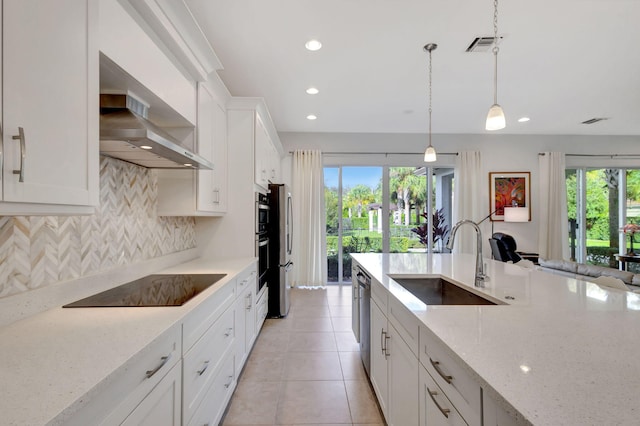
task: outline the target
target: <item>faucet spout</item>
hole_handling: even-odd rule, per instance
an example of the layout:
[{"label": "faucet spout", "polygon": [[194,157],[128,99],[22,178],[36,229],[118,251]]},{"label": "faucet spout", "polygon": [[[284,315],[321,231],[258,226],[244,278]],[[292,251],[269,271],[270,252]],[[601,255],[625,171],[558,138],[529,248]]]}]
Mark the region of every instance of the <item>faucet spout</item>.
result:
[{"label": "faucet spout", "polygon": [[468,224],[473,227],[476,232],[477,240],[476,260],[475,271],[475,281],[474,285],[477,287],[485,287],[485,282],[489,281],[489,277],[485,274],[483,261],[482,248],[482,234],[478,224],[470,220],[466,219],[456,223],[452,230],[446,246],[450,251],[453,248],[456,234],[459,228],[463,225]]}]

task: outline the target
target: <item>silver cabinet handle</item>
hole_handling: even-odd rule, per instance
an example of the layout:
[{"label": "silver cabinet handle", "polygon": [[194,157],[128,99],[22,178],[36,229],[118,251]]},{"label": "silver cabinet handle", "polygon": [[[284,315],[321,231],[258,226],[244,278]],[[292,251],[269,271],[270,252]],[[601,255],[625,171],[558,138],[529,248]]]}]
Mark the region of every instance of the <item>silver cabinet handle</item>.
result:
[{"label": "silver cabinet handle", "polygon": [[228,328],[225,333],[224,332],[225,337],[229,337],[231,334],[233,330],[233,328]]},{"label": "silver cabinet handle", "polygon": [[228,375],[229,381],[229,382],[224,385],[225,388],[229,388],[229,387],[233,381],[233,375],[229,376]]},{"label": "silver cabinet handle", "polygon": [[171,354],[169,354],[169,355],[161,357],[161,363],[156,367],[152,370],[147,370],[145,374],[146,374],[146,378],[150,378],[158,372],[171,358]]},{"label": "silver cabinet handle", "polygon": [[444,408],[441,407],[436,400],[435,397],[438,393],[439,392],[435,391],[430,390],[427,386],[427,391],[432,400],[436,406],[445,417],[446,418],[448,418],[448,414],[450,413],[450,409]]},{"label": "silver cabinet handle", "polygon": [[429,357],[430,362],[439,375],[449,384],[451,384],[453,379],[453,377],[449,375],[444,374],[444,373],[440,368],[440,362],[438,361],[434,361],[430,358]]},{"label": "silver cabinet handle", "polygon": [[384,356],[386,351],[385,344],[386,340],[385,337],[386,333],[383,328],[381,332],[381,351]]},{"label": "silver cabinet handle", "polygon": [[197,371],[198,375],[201,376],[202,376],[207,369],[209,365],[209,360],[205,361],[202,369]]},{"label": "silver cabinet handle", "polygon": [[19,135],[13,135],[12,138],[14,140],[19,140],[20,144],[20,150],[21,154],[20,159],[20,170],[13,170],[13,174],[19,175],[19,182],[24,182],[25,165],[26,151],[26,144],[23,127],[18,127]]},{"label": "silver cabinet handle", "polygon": [[388,343],[387,341],[392,337],[387,333],[386,332],[385,339],[385,346],[384,351],[385,358],[387,358],[391,355],[388,351]]}]

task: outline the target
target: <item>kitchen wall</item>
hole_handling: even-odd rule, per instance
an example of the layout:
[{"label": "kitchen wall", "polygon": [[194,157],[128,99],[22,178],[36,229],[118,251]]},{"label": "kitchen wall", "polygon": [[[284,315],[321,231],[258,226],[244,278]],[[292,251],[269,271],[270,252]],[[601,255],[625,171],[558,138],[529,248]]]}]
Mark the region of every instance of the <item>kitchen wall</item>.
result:
[{"label": "kitchen wall", "polygon": [[28,216],[0,217],[0,298],[47,286],[60,281],[65,281],[132,264],[164,255],[193,248],[196,244],[194,217],[160,217],[156,216],[157,196],[157,179],[155,171],[106,157],[100,157],[100,204],[92,216]]},{"label": "kitchen wall", "polygon": [[[481,195],[481,211],[489,213],[488,172],[531,172],[531,189],[532,215],[530,223],[516,223],[493,222],[494,232],[503,232],[513,235],[521,251],[538,252],[538,226],[541,210],[546,207],[539,202],[538,152],[556,151],[583,156],[566,156],[567,167],[640,167],[640,161],[636,158],[623,158],[589,155],[604,154],[627,154],[640,155],[640,137],[634,136],[537,135],[477,134],[433,135],[433,144],[438,153],[438,160],[433,167],[455,166],[455,155],[439,155],[443,153],[455,153],[459,151],[480,151],[482,156],[484,183],[480,185]],[[425,134],[314,133],[280,132],[279,136],[286,152],[298,149],[317,149],[335,154],[325,154],[323,160],[325,165],[349,165],[353,166],[376,165],[398,166],[403,165],[423,166],[422,155],[427,143]],[[484,253],[491,253],[487,239],[491,232],[492,223],[488,220],[481,225],[484,238]],[[346,152],[365,152],[359,155],[339,154]],[[386,155],[365,154],[373,152],[390,153]],[[393,154],[413,152],[417,155]],[[288,157],[283,163],[292,161]]]}]

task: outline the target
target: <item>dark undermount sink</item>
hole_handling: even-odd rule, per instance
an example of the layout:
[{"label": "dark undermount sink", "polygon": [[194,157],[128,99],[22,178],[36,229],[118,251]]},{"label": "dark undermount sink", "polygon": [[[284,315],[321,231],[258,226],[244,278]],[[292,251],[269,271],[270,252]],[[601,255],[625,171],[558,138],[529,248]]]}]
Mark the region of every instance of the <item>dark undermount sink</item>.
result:
[{"label": "dark undermount sink", "polygon": [[497,305],[493,302],[466,290],[457,285],[438,277],[429,278],[425,277],[423,278],[392,278],[399,284],[427,305]]}]

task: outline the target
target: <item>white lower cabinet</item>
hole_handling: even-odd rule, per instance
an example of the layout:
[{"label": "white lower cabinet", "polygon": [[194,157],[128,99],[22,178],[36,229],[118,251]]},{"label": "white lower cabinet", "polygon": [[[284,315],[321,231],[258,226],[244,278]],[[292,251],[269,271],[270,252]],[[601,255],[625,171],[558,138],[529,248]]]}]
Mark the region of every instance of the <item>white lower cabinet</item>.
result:
[{"label": "white lower cabinet", "polygon": [[262,290],[258,294],[256,303],[255,322],[255,332],[254,339],[252,341],[252,345],[255,338],[255,337],[260,330],[267,316],[268,312],[268,289],[265,285]]},{"label": "white lower cabinet", "polygon": [[230,352],[222,361],[222,367],[213,380],[204,397],[203,402],[188,423],[183,423],[183,425],[196,426],[213,426],[218,425],[220,421],[237,383],[237,379],[234,354]]},{"label": "white lower cabinet", "polygon": [[239,374],[247,358],[255,339],[256,332],[255,321],[254,291],[256,284],[257,271],[253,270],[243,276],[238,277],[237,281],[238,295],[235,306],[236,324],[237,335],[236,344],[236,365],[237,373]]},{"label": "white lower cabinet", "polygon": [[[430,331],[425,328],[420,328],[420,361],[430,377],[438,386],[438,398],[428,399],[438,401],[447,401],[455,409],[451,411],[453,416],[459,414],[466,424],[473,426],[482,425],[482,393],[480,385],[471,376],[453,357],[445,348],[443,344],[437,340]],[[421,405],[425,399],[421,397]],[[456,423],[443,423],[447,424],[458,424]]]},{"label": "white lower cabinet", "polygon": [[419,391],[420,409],[420,426],[466,426],[468,425],[454,407],[434,380],[423,366],[421,365],[419,375],[420,387]]},{"label": "white lower cabinet", "polygon": [[380,307],[372,299],[371,306],[371,382],[377,395],[381,408],[389,426],[403,426],[418,425],[419,419],[418,380],[419,372],[419,360],[393,325],[387,319]]},{"label": "white lower cabinet", "polygon": [[[235,352],[235,342],[236,332],[234,307],[230,306],[214,323],[196,344],[184,355],[183,366],[183,423],[187,424],[197,409],[204,401],[209,388],[219,374],[224,365],[224,361],[229,358],[233,359]],[[230,374],[235,378],[235,371]],[[206,401],[208,405],[213,401]]]},{"label": "white lower cabinet", "polygon": [[371,315],[370,319],[371,341],[370,353],[371,358],[370,373],[370,380],[377,397],[379,404],[384,416],[388,419],[388,364],[386,352],[386,346],[388,339],[388,331],[387,318],[372,298],[371,303]]},{"label": "white lower cabinet", "polygon": [[497,403],[495,399],[490,396],[487,392],[483,390],[483,426],[513,426],[517,425],[516,419],[509,414],[506,410]]},{"label": "white lower cabinet", "polygon": [[125,420],[122,424],[124,426],[132,426],[136,425],[149,426],[177,426],[181,425],[181,366],[178,362]]}]

